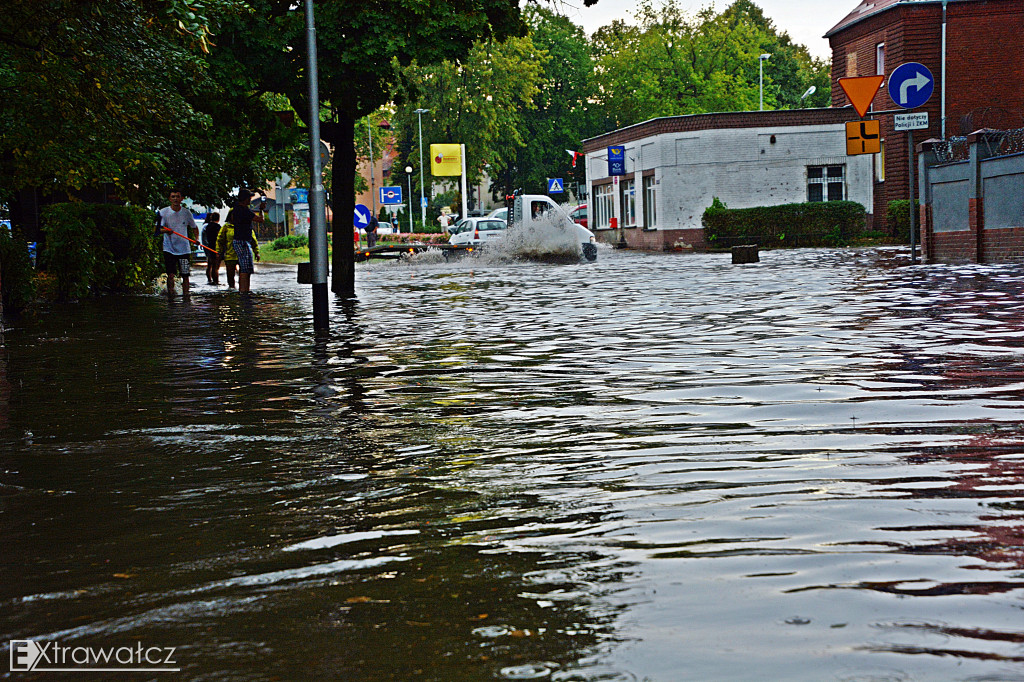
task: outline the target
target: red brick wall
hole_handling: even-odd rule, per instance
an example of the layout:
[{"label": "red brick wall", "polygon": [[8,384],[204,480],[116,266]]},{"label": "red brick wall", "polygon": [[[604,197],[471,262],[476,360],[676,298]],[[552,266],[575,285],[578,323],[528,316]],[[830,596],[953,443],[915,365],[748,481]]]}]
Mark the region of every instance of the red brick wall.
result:
[{"label": "red brick wall", "polygon": [[985,230],[983,234],[983,250],[986,262],[1024,262],[1024,228],[992,229]]}]

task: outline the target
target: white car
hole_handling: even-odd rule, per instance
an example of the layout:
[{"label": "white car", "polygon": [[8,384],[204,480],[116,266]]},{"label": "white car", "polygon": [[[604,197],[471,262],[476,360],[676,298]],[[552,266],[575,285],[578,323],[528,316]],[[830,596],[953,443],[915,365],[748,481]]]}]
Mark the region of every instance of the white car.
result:
[{"label": "white car", "polygon": [[460,221],[451,229],[450,244],[459,246],[474,247],[488,242],[497,240],[504,236],[507,226],[506,221],[488,217],[472,217]]},{"label": "white car", "polygon": [[501,208],[495,209],[489,213],[487,217],[492,218],[498,219],[503,221],[507,221],[508,213],[507,207],[503,207]]}]

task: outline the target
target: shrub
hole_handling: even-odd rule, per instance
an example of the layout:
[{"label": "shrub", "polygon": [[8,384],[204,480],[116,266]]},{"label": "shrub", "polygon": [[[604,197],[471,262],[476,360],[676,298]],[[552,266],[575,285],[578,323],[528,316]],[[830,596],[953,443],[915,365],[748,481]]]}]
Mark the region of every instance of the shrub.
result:
[{"label": "shrub", "polygon": [[866,211],[859,203],[847,201],[815,202],[743,209],[729,209],[716,197],[711,206],[704,212],[702,222],[709,245],[716,248],[728,248],[739,245],[750,244],[773,247],[843,246],[864,231],[866,224]]},{"label": "shrub", "polygon": [[271,245],[271,249],[276,250],[299,248],[308,246],[308,235],[285,235],[274,240]]},{"label": "shrub", "polygon": [[0,298],[2,298],[3,312],[8,315],[17,315],[26,309],[35,297],[35,278],[26,240],[18,233],[13,234],[6,229],[0,227]]},{"label": "shrub", "polygon": [[[890,201],[887,206],[887,227],[890,235],[905,243],[909,243],[910,239],[910,217],[909,208],[910,204],[909,200],[898,200]],[[915,199],[915,208],[919,211],[920,204]]]},{"label": "shrub", "polygon": [[59,299],[77,298],[92,293],[125,292],[140,291],[148,288],[160,270],[159,240],[154,237],[153,213],[141,208],[95,204],[64,203],[47,206],[41,214],[42,228],[46,236],[46,244],[41,260],[43,268],[55,276],[57,283],[57,295]]}]

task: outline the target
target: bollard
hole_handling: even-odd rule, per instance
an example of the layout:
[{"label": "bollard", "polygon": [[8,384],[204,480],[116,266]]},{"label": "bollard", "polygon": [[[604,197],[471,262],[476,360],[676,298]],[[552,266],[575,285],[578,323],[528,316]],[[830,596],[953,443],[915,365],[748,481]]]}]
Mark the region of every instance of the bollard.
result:
[{"label": "bollard", "polygon": [[312,284],[312,270],[310,262],[298,262],[297,280],[299,284]]},{"label": "bollard", "polygon": [[756,245],[745,245],[732,247],[732,263],[737,264],[754,263],[759,262],[759,247]]}]

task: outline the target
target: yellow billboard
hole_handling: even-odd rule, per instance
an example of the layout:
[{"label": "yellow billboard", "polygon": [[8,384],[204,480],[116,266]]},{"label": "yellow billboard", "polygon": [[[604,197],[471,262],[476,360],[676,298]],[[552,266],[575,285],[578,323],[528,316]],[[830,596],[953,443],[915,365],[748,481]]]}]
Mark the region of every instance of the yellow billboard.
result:
[{"label": "yellow billboard", "polygon": [[430,144],[431,170],[433,176],[460,176],[462,172],[461,144]]}]

